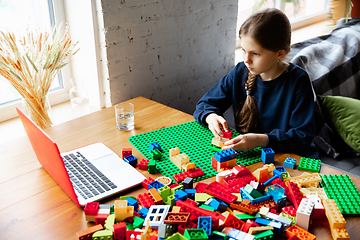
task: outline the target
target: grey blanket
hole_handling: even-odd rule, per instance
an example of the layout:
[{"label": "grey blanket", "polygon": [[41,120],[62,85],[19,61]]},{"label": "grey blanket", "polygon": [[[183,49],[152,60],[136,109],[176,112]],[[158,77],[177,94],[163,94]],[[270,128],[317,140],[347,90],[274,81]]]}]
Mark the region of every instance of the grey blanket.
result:
[{"label": "grey blanket", "polygon": [[[312,82],[316,95],[322,95],[343,96],[360,99],[360,18],[352,19],[347,23],[341,22],[337,28],[329,34],[304,41],[293,45],[290,54],[291,62],[305,69],[308,73]],[[343,142],[341,138],[324,117],[321,110],[321,105],[316,100],[316,119],[317,135],[314,141],[319,148],[334,158],[341,156],[359,155]]]}]

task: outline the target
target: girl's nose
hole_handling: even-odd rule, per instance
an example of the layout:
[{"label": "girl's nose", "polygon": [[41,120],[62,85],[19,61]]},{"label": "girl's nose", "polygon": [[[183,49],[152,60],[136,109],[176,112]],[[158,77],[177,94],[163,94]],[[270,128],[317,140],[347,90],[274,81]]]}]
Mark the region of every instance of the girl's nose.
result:
[{"label": "girl's nose", "polygon": [[251,63],[251,60],[248,54],[245,53],[244,56],[244,62],[247,63]]}]

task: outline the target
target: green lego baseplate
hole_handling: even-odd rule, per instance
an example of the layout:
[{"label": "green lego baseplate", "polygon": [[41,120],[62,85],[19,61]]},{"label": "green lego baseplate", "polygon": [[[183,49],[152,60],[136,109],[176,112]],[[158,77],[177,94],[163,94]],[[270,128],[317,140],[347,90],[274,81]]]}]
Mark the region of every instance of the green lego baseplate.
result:
[{"label": "green lego baseplate", "polygon": [[[149,144],[157,142],[163,150],[161,158],[162,159],[156,160],[156,167],[161,174],[172,179],[175,174],[183,172],[169,160],[169,149],[177,147],[180,149],[180,153],[184,153],[188,155],[190,159],[190,162],[195,162],[197,167],[201,168],[205,174],[204,176],[194,179],[195,182],[215,176],[218,173],[211,167],[211,160],[215,153],[217,152],[208,147],[211,146],[211,141],[214,137],[210,130],[195,121],[191,121],[189,122],[136,135],[129,138],[129,142],[145,157],[149,159],[153,158],[149,149]],[[238,152],[237,164],[247,166],[261,161],[261,148],[257,148],[253,150],[244,152]],[[241,134],[233,130],[233,138]]]},{"label": "green lego baseplate", "polygon": [[317,159],[314,159],[302,157],[298,166],[299,171],[300,170],[303,170],[312,172],[316,172],[319,173],[320,171],[321,164],[321,160]]},{"label": "green lego baseplate", "polygon": [[326,194],[329,199],[334,199],[341,213],[345,216],[360,216],[360,194],[358,190],[348,175],[320,175],[322,180],[321,185],[324,189]]}]

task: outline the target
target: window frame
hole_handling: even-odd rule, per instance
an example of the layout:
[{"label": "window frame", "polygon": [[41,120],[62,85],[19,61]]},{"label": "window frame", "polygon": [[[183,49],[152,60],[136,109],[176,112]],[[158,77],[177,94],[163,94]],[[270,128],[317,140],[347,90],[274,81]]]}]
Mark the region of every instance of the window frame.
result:
[{"label": "window frame", "polygon": [[[59,73],[62,81],[62,88],[60,89],[49,90],[48,94],[50,105],[58,104],[69,100],[69,91],[71,87],[69,80],[72,76],[71,69],[69,66],[64,66]],[[62,0],[48,0],[49,7],[49,11],[53,10],[53,14],[50,15],[51,26],[58,25],[57,23],[63,23],[65,19],[64,5]],[[18,115],[15,108],[16,107],[22,108],[22,99],[18,100],[14,100],[1,106],[0,107],[0,122],[8,120],[17,117]],[[62,30],[60,31],[64,31],[64,25]]]}]

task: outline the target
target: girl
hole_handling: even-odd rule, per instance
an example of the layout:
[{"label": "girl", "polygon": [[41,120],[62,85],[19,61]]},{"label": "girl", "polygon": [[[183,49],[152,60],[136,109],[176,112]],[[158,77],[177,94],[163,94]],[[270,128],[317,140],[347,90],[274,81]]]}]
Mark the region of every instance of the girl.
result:
[{"label": "girl", "polygon": [[305,157],[318,158],[318,153],[312,141],[315,135],[315,130],[313,117],[314,113],[314,96],[309,78],[305,71],[292,63],[288,64],[282,61],[290,50],[291,34],[291,27],[288,19],[284,13],[277,9],[267,9],[254,14],[244,22],[240,29],[239,34],[244,61],[239,63],[198,101],[194,115],[196,121],[208,127],[217,138],[221,139],[222,133],[221,129],[228,130],[227,123],[222,114],[232,105],[233,106],[236,130],[243,134],[226,142],[224,149],[231,148],[235,150],[247,151],[259,147],[271,148],[276,152],[291,152]]}]

